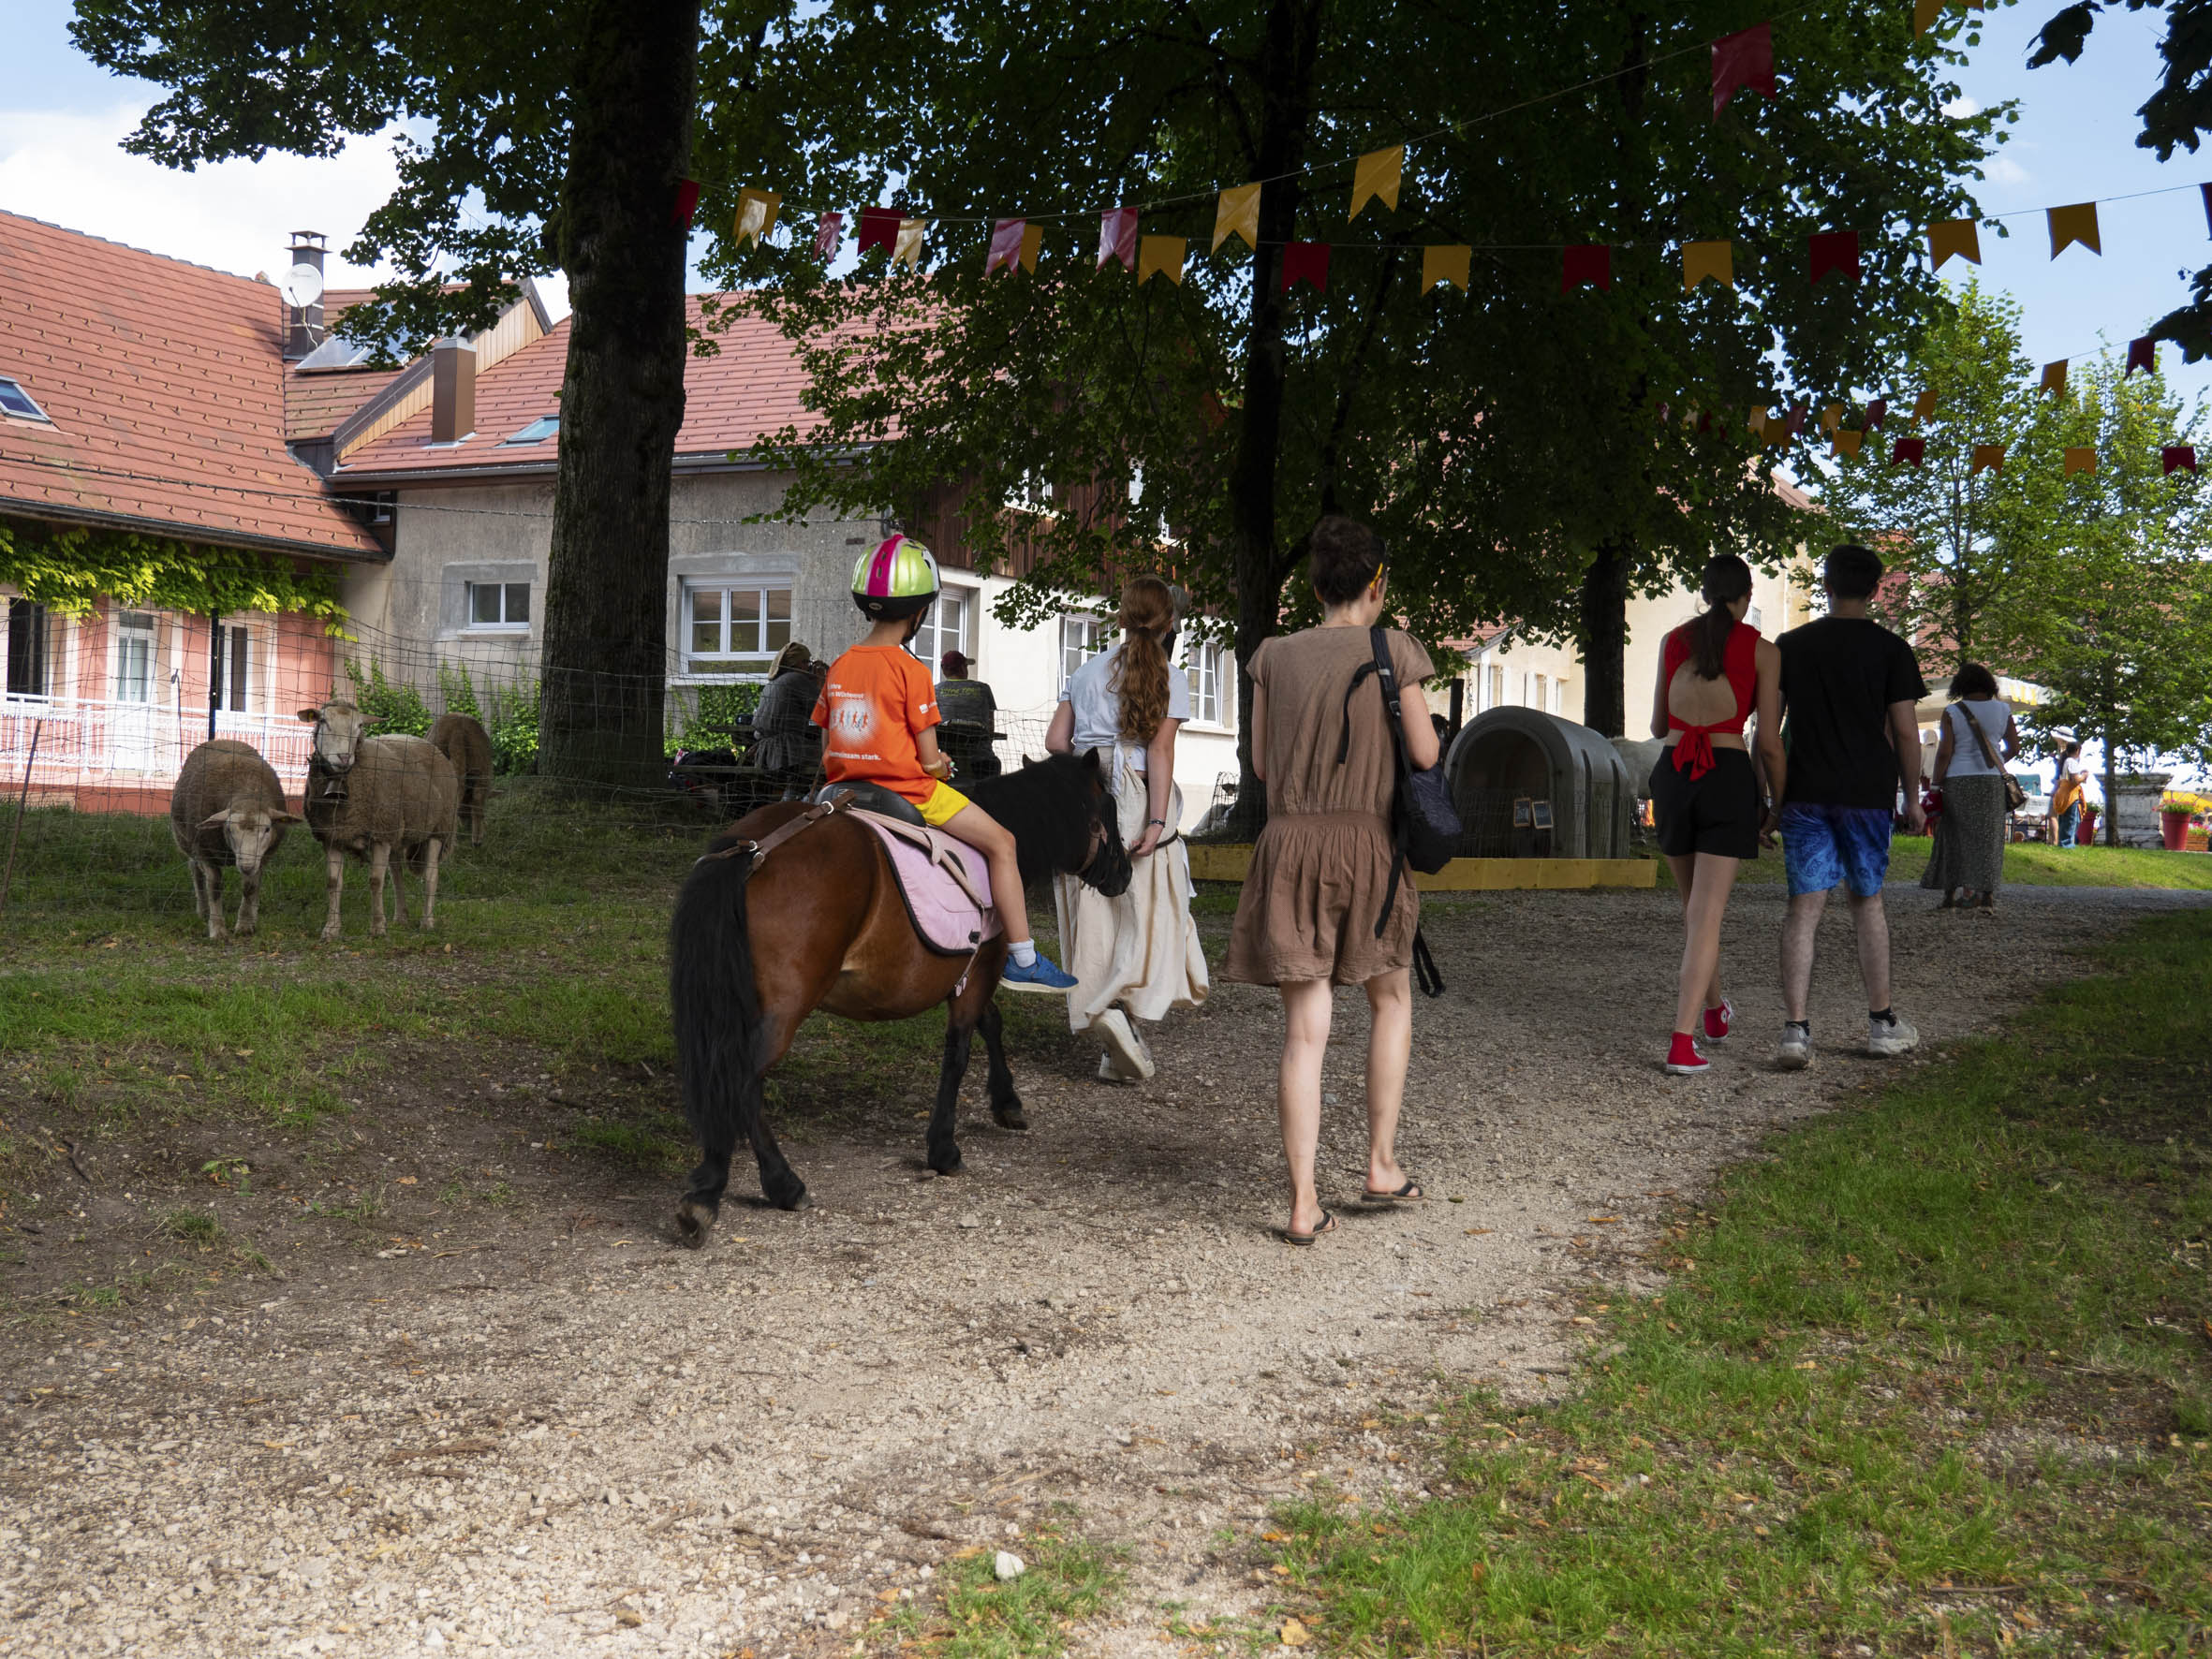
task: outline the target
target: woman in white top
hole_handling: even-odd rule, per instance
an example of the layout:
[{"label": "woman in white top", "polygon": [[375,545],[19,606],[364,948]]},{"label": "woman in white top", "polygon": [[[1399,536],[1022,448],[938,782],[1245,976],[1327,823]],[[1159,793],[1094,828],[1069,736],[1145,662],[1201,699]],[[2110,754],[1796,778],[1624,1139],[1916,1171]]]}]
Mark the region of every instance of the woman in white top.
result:
[{"label": "woman in white top", "polygon": [[1933,852],[1920,885],[1944,893],[1943,907],[1993,908],[2002,876],[2010,817],[2003,764],[2020,752],[2018,736],[2010,707],[1998,697],[1995,677],[1984,666],[1969,663],[1963,666],[1948,687],[1953,701],[1945,711],[1931,783],[1943,796]]},{"label": "woman in white top", "polygon": [[1202,948],[1189,912],[1190,882],[1187,852],[1178,834],[1183,800],[1172,777],[1175,731],[1191,709],[1187,676],[1171,659],[1179,614],[1174,590],[1156,577],[1139,577],[1126,587],[1119,613],[1120,640],[1070,676],[1047,734],[1046,748],[1058,754],[1100,750],[1117,803],[1122,835],[1132,860],[1133,877],[1125,894],[1110,899],[1073,877],[1055,877],[1062,959],[1082,984],[1068,999],[1071,1030],[1095,1030],[1103,1045],[1099,1075],[1102,1080],[1149,1079],[1157,1068],[1138,1020],[1157,1021],[1174,1006],[1195,1006],[1208,994],[1209,979]]}]

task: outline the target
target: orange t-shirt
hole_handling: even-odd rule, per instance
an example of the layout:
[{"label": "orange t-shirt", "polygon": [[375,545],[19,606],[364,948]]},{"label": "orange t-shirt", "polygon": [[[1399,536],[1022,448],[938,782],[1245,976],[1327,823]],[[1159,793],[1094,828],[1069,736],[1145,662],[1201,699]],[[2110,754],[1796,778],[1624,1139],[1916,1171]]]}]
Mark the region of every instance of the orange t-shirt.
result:
[{"label": "orange t-shirt", "polygon": [[941,723],[934,684],[926,667],[905,650],[897,647],[859,645],[846,651],[832,664],[810,718],[824,730],[823,768],[828,782],[864,781],[889,787],[917,805],[927,800],[939,785],[922,769],[915,734]]}]

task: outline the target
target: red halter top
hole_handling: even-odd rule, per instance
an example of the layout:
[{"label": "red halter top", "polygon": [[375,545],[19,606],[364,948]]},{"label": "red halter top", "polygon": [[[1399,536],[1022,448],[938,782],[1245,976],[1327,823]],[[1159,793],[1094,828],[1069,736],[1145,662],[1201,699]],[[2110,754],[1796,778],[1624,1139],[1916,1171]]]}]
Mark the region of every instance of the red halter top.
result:
[{"label": "red halter top", "polygon": [[[1756,647],[1762,635],[1746,622],[1735,623],[1723,647],[1723,672],[1736,697],[1736,712],[1733,719],[1695,726],[1668,712],[1669,728],[1685,734],[1674,747],[1674,766],[1695,781],[1712,770],[1717,762],[1710,738],[1715,732],[1740,736],[1756,702]],[[1667,634],[1662,649],[1662,678],[1670,692],[1675,671],[1693,655],[1688,624]]]}]

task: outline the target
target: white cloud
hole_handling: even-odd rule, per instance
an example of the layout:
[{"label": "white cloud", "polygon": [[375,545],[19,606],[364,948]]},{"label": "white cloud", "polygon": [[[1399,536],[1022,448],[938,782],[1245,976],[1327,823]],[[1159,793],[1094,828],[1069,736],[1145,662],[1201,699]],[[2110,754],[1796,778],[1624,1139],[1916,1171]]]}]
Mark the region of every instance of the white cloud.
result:
[{"label": "white cloud", "polygon": [[1983,107],[1972,96],[1962,96],[1941,106],[1941,112],[1945,117],[1953,119],[1965,119],[1979,113]]},{"label": "white cloud", "polygon": [[353,141],[336,157],[317,159],[271,154],[258,161],[232,160],[181,173],[119,149],[143,111],[138,106],[124,105],[97,113],[0,110],[0,208],[100,237],[243,275],[282,273],[290,231],[320,229],[332,244],[328,273],[332,286],[361,286],[381,272],[347,264],[337,251],[353,240],[366,215],[388,197],[397,182],[391,134]]},{"label": "white cloud", "polygon": [[2031,181],[2031,175],[2008,156],[2000,154],[1984,163],[1984,172],[1989,183],[2009,186],[2024,185]]}]

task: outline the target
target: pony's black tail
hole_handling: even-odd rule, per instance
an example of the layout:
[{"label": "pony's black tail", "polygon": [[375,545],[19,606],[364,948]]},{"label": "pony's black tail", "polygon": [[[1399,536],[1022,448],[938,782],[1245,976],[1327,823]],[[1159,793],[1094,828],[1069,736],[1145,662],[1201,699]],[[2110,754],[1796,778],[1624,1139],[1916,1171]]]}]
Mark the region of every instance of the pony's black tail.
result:
[{"label": "pony's black tail", "polygon": [[679,896],[671,929],[671,1005],[686,1117],[706,1154],[679,1216],[711,1227],[727,1177],[730,1154],[741,1139],[751,1139],[763,1106],[759,1072],[759,1012],[745,896],[755,861],[751,849],[725,852],[741,839],[726,835],[695,865]]}]

